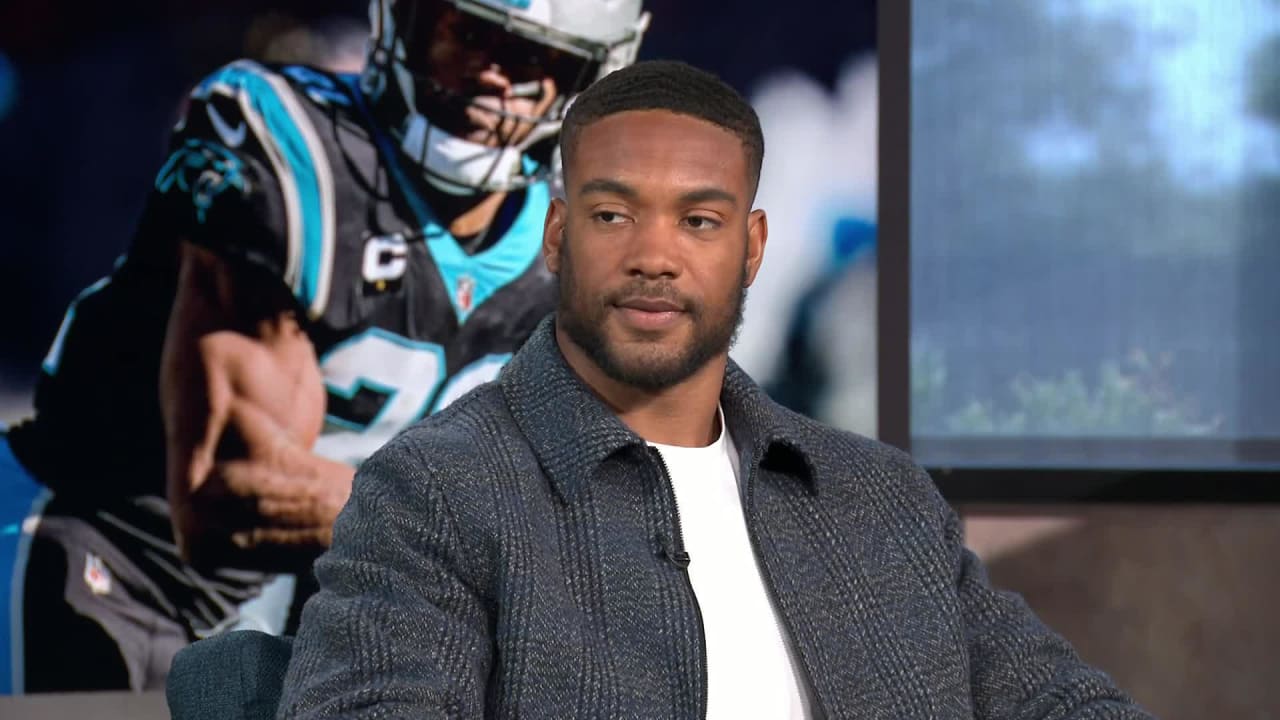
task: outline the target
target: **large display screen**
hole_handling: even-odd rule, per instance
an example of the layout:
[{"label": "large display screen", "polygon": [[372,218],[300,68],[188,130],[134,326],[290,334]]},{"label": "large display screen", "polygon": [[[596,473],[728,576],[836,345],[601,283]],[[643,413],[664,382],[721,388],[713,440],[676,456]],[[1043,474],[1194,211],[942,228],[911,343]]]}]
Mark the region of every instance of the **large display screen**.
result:
[{"label": "large display screen", "polygon": [[[84,9],[57,2],[35,12],[26,3],[0,9],[0,303],[8,309],[0,343],[0,715],[6,714],[6,695],[36,691],[159,690],[173,652],[191,640],[237,627],[288,632],[307,586],[305,573],[266,579],[236,563],[209,576],[180,560],[165,500],[165,461],[158,414],[156,365],[171,308],[175,270],[161,261],[179,245],[176,232],[131,246],[137,227],[158,224],[148,193],[188,192],[185,209],[213,218],[229,197],[251,196],[269,159],[278,164],[287,218],[290,198],[320,228],[321,171],[314,145],[329,136],[299,129],[349,127],[353,110],[334,112],[334,125],[312,105],[343,102],[340,80],[297,69],[278,74],[233,69],[202,85],[201,78],[239,57],[351,74],[363,68],[369,31],[364,0],[150,3]],[[718,4],[648,0],[652,19],[639,57],[681,59],[717,73],[746,96],[759,113],[766,138],[765,166],[755,205],[768,211],[771,231],[764,266],[751,290],[733,357],[768,390],[791,407],[864,434],[876,434],[875,336],[877,79],[875,2],[736,3],[731,14]],[[439,338],[408,339],[380,326],[317,330],[327,319],[308,328],[328,391],[326,435],[312,449],[323,455],[336,432],[363,436],[362,453],[386,438],[368,433],[395,410],[428,411],[413,382],[436,379]],[[363,243],[365,263],[353,263],[331,286],[395,293],[397,277],[369,276],[396,267],[394,238],[353,232],[336,243]],[[168,140],[179,117],[205,134],[176,152]],[[483,350],[464,368],[490,374],[510,353]],[[482,292],[460,280],[448,298],[460,307],[486,302]],[[91,420],[84,432],[47,431],[57,420]],[[257,106],[228,93],[235,81],[253,84]],[[362,223],[374,201],[354,191],[357,212]],[[283,151],[250,161],[254,144]],[[259,274],[264,298],[280,279]],[[139,438],[157,440],[144,452],[131,446]],[[356,452],[327,458],[354,464]],[[235,453],[235,438],[216,452]],[[541,211],[528,226],[541,231]]]}]

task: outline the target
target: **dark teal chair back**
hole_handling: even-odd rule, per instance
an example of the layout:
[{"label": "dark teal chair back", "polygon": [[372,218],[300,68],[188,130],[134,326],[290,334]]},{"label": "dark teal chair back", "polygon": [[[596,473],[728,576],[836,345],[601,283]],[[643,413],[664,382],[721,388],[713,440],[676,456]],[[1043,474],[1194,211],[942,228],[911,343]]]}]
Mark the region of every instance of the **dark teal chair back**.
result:
[{"label": "dark teal chair back", "polygon": [[167,678],[166,698],[173,720],[273,720],[281,697],[283,681],[292,650],[292,638],[276,636],[256,631],[245,630],[232,632],[198,641],[183,649],[176,655]]}]

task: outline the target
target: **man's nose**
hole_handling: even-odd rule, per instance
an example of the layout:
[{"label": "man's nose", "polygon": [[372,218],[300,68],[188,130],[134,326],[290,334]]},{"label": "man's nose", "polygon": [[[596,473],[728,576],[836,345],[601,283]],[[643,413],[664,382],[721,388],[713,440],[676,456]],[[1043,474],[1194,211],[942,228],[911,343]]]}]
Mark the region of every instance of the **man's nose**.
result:
[{"label": "man's nose", "polygon": [[676,230],[661,222],[647,222],[639,225],[633,234],[627,268],[629,275],[656,279],[672,279],[679,276],[681,269],[679,239]]}]

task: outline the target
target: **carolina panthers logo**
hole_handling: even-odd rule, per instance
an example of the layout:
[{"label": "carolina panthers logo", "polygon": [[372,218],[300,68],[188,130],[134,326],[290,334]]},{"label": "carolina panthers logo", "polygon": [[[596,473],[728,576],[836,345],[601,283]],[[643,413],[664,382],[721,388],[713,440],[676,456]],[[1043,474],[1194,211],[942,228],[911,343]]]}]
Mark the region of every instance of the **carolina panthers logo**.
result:
[{"label": "carolina panthers logo", "polygon": [[246,182],[242,173],[243,164],[230,150],[218,144],[199,139],[188,139],[183,147],[173,153],[159,172],[155,187],[162,193],[167,193],[176,186],[179,191],[190,195],[196,208],[197,220],[201,223],[205,223],[207,212],[217,197],[232,187],[241,192],[245,191]]}]

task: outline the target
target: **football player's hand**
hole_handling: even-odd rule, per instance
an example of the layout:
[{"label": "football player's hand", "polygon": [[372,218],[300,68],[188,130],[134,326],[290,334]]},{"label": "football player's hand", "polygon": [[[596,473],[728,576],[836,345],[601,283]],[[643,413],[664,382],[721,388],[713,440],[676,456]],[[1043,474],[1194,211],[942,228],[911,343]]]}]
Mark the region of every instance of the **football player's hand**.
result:
[{"label": "football player's hand", "polygon": [[350,494],[353,469],[346,465],[317,458],[263,409],[252,403],[236,400],[232,405],[227,432],[218,453],[220,457],[203,483],[191,495],[191,504],[206,530],[222,535],[235,548],[250,549],[273,545],[320,548],[327,547],[331,539],[333,523]]},{"label": "football player's hand", "polygon": [[178,544],[187,559],[201,567],[253,567],[275,572],[308,563],[329,543],[332,522],[349,494],[353,468],[312,454],[310,450],[323,426],[326,394],[315,351],[289,294],[264,278],[234,267],[206,249],[184,242],[178,287],[162,353],[160,392],[167,442],[167,488]]}]

